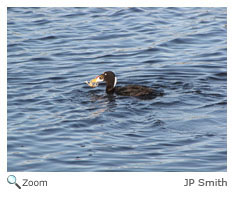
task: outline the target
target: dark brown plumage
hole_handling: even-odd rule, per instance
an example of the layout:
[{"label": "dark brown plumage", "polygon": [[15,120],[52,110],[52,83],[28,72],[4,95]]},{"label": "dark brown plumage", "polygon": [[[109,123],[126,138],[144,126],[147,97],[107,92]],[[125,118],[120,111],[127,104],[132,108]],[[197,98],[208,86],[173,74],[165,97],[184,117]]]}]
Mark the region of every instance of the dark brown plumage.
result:
[{"label": "dark brown plumage", "polygon": [[136,97],[141,96],[145,96],[153,93],[154,90],[150,88],[145,86],[133,85],[126,85],[128,86],[120,87],[116,87],[115,89],[115,93],[119,95],[130,96],[134,96]]},{"label": "dark brown plumage", "polygon": [[118,95],[127,96],[131,96],[138,97],[144,99],[151,99],[155,97],[156,97],[157,94],[156,94],[155,90],[149,87],[137,85],[129,85],[122,87],[116,87],[117,79],[112,71],[107,71],[97,77],[97,82],[101,82],[105,81],[106,83],[106,93],[111,94],[115,93]]}]

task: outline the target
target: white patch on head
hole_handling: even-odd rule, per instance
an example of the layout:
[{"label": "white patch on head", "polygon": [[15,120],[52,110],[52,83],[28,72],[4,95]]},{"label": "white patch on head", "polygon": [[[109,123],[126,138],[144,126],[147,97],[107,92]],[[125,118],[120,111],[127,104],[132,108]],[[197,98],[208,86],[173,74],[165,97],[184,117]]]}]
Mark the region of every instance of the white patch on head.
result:
[{"label": "white patch on head", "polygon": [[115,87],[117,83],[117,77],[115,77],[114,86]]}]

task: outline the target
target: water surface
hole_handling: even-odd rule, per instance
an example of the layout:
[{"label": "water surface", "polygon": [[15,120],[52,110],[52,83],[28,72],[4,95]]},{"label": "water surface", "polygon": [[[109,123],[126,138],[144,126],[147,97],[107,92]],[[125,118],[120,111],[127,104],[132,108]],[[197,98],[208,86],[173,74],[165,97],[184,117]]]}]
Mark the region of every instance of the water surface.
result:
[{"label": "water surface", "polygon": [[[227,167],[226,129],[227,121],[227,81],[226,8],[8,8],[8,68],[7,72],[8,82],[8,171],[226,171]],[[141,100],[137,98],[105,94],[105,85],[101,85],[97,88],[90,88],[83,82],[109,70],[115,72],[118,78],[118,85],[137,84],[151,87],[163,94],[151,100]]]}]

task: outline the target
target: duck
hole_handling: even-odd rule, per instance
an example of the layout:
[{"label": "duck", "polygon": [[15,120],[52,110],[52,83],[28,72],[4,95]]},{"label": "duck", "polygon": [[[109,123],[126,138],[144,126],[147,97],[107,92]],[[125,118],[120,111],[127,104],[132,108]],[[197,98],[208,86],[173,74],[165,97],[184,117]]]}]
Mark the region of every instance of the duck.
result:
[{"label": "duck", "polygon": [[123,96],[127,96],[138,97],[144,99],[148,99],[155,98],[157,95],[156,91],[152,88],[146,86],[136,85],[132,84],[128,85],[122,87],[116,86],[117,82],[117,78],[114,72],[110,71],[107,71],[103,73],[90,81],[91,82],[86,81],[87,84],[91,87],[96,87],[100,84],[99,83],[105,82],[106,84],[106,93],[109,94],[114,94]]}]

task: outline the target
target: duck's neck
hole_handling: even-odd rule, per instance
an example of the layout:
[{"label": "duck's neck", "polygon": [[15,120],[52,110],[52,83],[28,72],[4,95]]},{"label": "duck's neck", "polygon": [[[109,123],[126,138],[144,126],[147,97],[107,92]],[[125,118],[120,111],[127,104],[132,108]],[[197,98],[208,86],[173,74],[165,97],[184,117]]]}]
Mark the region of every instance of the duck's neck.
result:
[{"label": "duck's neck", "polygon": [[113,94],[115,90],[115,87],[111,86],[108,86],[107,84],[106,89],[106,93],[111,94]]},{"label": "duck's neck", "polygon": [[116,77],[112,80],[107,82],[106,87],[106,93],[110,94],[114,93],[115,89],[115,86],[117,82],[117,78]]}]

